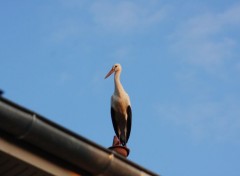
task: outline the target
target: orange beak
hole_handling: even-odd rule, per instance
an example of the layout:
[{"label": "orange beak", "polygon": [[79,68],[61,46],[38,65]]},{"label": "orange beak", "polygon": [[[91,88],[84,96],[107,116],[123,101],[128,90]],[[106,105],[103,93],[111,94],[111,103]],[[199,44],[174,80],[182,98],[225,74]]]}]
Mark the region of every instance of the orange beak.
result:
[{"label": "orange beak", "polygon": [[106,74],[105,79],[109,77],[115,70],[113,69],[111,69],[107,75]]}]

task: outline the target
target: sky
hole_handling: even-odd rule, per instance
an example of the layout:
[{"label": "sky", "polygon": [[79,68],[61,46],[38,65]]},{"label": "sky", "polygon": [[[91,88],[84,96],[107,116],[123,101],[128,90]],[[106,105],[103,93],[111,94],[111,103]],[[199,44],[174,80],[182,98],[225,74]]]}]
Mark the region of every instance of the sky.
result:
[{"label": "sky", "polygon": [[60,125],[105,147],[111,146],[114,134],[110,113],[110,98],[114,90],[113,75],[105,80],[104,77],[115,63],[120,63],[122,67],[121,81],[131,100],[133,118],[132,129],[128,145],[131,151],[128,159],[148,169],[164,176],[214,176],[240,176],[240,33],[240,2],[236,0],[190,0],[168,0],[123,0],[119,1],[107,0],[43,0],[29,1],[0,1],[0,89],[4,90],[4,97],[38,113]]}]

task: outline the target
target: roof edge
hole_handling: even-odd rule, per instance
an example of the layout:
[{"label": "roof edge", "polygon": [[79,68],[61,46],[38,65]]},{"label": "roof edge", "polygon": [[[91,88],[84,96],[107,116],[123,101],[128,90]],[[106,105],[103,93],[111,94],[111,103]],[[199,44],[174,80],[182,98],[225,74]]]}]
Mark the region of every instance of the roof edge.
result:
[{"label": "roof edge", "polygon": [[19,140],[26,142],[46,152],[72,164],[92,174],[101,176],[102,175],[108,176],[113,175],[118,176],[122,175],[143,176],[155,176],[158,175],[136,164],[113,152],[90,141],[85,138],[70,131],[48,120],[42,116],[37,114],[14,103],[0,96],[0,130],[1,130],[15,137]]}]

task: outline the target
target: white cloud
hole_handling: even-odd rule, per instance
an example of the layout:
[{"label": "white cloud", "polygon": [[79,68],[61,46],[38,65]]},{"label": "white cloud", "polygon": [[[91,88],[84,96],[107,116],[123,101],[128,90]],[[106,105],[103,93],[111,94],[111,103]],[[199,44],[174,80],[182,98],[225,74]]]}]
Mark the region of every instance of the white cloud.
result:
[{"label": "white cloud", "polygon": [[107,34],[110,33],[116,34],[123,33],[123,34],[147,31],[148,27],[151,27],[156,25],[163,21],[167,16],[169,10],[169,6],[162,5],[156,1],[152,1],[146,4],[144,3],[137,3],[130,1],[97,1],[90,2],[86,1],[78,1],[74,0],[69,2],[61,1],[60,0],[61,4],[66,11],[74,11],[78,10],[79,12],[72,16],[70,19],[68,15],[65,15],[60,18],[53,18],[52,23],[51,31],[48,37],[51,42],[62,43],[69,39],[85,37],[90,33],[93,35],[97,34],[98,35],[107,32]]},{"label": "white cloud", "polygon": [[235,4],[237,5],[234,5],[230,8],[224,12],[225,13],[219,15],[219,19],[223,20],[222,21],[222,25],[223,24],[235,25],[240,26],[240,4]]},{"label": "white cloud", "polygon": [[145,27],[153,25],[158,23],[165,18],[166,14],[166,8],[156,8],[153,3],[152,5],[150,2],[150,5],[146,7],[147,6],[140,5],[140,3],[135,3],[128,1],[118,1],[114,3],[111,3],[107,1],[103,1],[99,2],[96,2],[92,7],[92,12],[94,16],[95,23],[103,29],[108,31],[121,32],[126,32],[133,31],[137,29],[138,31]]},{"label": "white cloud", "polygon": [[236,65],[236,69],[239,73],[240,71],[240,63],[239,61]]},{"label": "white cloud", "polygon": [[239,66],[239,51],[237,51],[239,45],[240,15],[240,3],[230,7],[226,7],[223,11],[214,12],[214,11],[190,17],[184,21],[181,19],[182,24],[177,24],[176,29],[170,39],[172,46],[171,51],[176,58],[183,64],[176,71],[176,75],[175,80],[180,92],[185,94],[185,103],[178,103],[176,98],[175,103],[163,104],[157,106],[157,110],[162,120],[167,121],[182,128],[196,140],[207,140],[236,142],[240,135],[240,102],[237,98],[238,94],[236,86],[239,86],[238,82],[239,78],[236,73]]},{"label": "white cloud", "polygon": [[73,77],[70,73],[66,72],[62,72],[59,77],[59,80],[61,85],[65,84],[71,80],[73,79]]},{"label": "white cloud", "polygon": [[69,8],[72,8],[70,9],[75,8],[79,8],[77,9],[81,8],[84,8],[84,5],[89,1],[85,0],[71,0],[69,1],[63,0],[58,1],[60,2],[62,6]]},{"label": "white cloud", "polygon": [[114,49],[113,50],[110,54],[110,58],[114,58],[112,59],[110,60],[114,60],[114,62],[125,62],[131,60],[130,56],[129,58],[131,51],[131,46],[124,46]]},{"label": "white cloud", "polygon": [[68,23],[63,25],[55,30],[53,34],[52,32],[51,40],[52,42],[59,43],[65,42],[65,41],[79,36],[79,31],[81,31],[79,27],[77,26],[79,25],[77,25],[72,22],[68,22]]},{"label": "white cloud", "polygon": [[240,3],[226,10],[221,13],[216,13],[212,12],[201,14],[197,16],[191,17],[180,25],[171,37],[172,43],[172,48],[175,53],[176,51],[176,56],[179,56],[183,61],[194,65],[199,66],[207,70],[215,69],[224,65],[224,63],[229,61],[235,53],[234,54],[234,50],[238,42],[234,36],[234,32],[238,31],[240,27]]},{"label": "white cloud", "polygon": [[167,121],[175,125],[183,127],[186,131],[194,140],[198,141],[207,140],[211,140],[219,142],[234,141],[240,137],[240,111],[239,106],[240,102],[236,100],[232,99],[224,99],[223,101],[213,102],[204,102],[194,103],[187,105],[178,104],[164,105],[162,104],[157,106],[157,111],[162,120]]}]

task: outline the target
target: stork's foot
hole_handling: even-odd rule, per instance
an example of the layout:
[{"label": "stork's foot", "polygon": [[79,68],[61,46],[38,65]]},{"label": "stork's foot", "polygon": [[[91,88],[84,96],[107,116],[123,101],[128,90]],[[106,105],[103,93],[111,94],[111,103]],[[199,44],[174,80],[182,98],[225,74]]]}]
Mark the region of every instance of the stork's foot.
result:
[{"label": "stork's foot", "polygon": [[114,136],[113,143],[111,147],[108,148],[113,151],[114,151],[119,154],[125,157],[127,157],[129,155],[130,151],[125,144],[125,146],[122,146],[121,142],[120,141],[117,136]]}]

